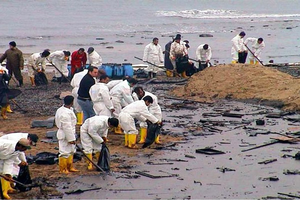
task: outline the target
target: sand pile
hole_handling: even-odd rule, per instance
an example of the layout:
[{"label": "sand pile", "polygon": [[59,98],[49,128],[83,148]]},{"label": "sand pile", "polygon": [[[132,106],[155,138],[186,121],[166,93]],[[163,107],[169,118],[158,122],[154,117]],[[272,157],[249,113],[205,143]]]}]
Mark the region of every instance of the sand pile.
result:
[{"label": "sand pile", "polygon": [[283,106],[283,109],[294,110],[300,110],[300,79],[291,76],[287,74],[271,68],[260,66],[256,66],[240,64],[231,64],[227,65],[220,65],[215,67],[211,67],[192,76],[186,85],[175,89],[172,93],[177,96],[200,101],[210,101],[216,98],[229,98],[241,100],[255,100],[267,102],[283,102],[278,104],[279,105]]}]

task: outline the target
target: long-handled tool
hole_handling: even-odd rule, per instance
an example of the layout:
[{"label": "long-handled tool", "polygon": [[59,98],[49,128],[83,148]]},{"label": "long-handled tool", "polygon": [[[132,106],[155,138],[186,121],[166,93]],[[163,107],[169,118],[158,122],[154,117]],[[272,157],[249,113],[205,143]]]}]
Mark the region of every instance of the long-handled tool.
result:
[{"label": "long-handled tool", "polygon": [[255,55],[245,43],[244,44],[245,46],[248,50],[254,57],[257,61],[259,61],[260,64],[264,66],[264,65],[260,59],[259,60],[257,56],[255,56]]},{"label": "long-handled tool", "polygon": [[104,173],[106,174],[106,172],[98,165],[87,156],[84,152],[82,148],[81,148],[76,144],[75,144],[78,150],[82,153],[83,153],[84,157],[90,162],[98,169]]},{"label": "long-handled tool", "polygon": [[[41,187],[41,185],[39,184],[25,184],[13,179],[10,179],[9,182],[11,182],[21,185],[23,187],[28,188],[37,187]],[[5,176],[1,174],[0,173],[0,177],[6,179],[7,180]]]},{"label": "long-handled tool", "polygon": [[159,68],[161,68],[161,67],[153,63],[146,61],[145,61],[142,59],[138,57],[134,56],[134,58],[135,58],[149,64]]},{"label": "long-handled tool", "polygon": [[70,83],[71,82],[59,69],[48,59],[46,60],[59,72],[62,76],[63,77]]},{"label": "long-handled tool", "polygon": [[27,113],[28,111],[23,109],[21,106],[20,108],[20,106],[14,99],[10,99],[10,101],[14,103],[23,113]]}]

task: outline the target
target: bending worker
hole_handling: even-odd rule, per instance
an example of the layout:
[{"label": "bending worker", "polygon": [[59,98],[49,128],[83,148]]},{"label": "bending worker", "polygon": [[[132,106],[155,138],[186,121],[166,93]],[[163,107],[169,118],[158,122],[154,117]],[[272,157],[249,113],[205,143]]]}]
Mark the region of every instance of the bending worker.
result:
[{"label": "bending worker", "polygon": [[258,64],[259,61],[257,59],[261,60],[260,59],[260,55],[262,51],[265,47],[265,42],[264,44],[263,38],[247,38],[245,41],[245,45],[249,44],[247,43],[252,43],[252,54],[251,52],[249,56],[250,64],[254,64],[254,60],[255,60],[255,64]]},{"label": "bending worker", "polygon": [[136,143],[138,132],[136,128],[134,119],[136,119],[142,122],[146,122],[148,120],[152,123],[158,123],[159,121],[156,117],[151,114],[148,109],[148,106],[153,103],[153,98],[149,96],[145,96],[142,100],[136,101],[128,105],[124,108],[122,110],[119,116],[120,125],[124,131],[125,135],[125,145],[129,148],[137,148]]},{"label": "bending worker", "polygon": [[52,53],[51,53],[49,57],[49,61],[57,68],[55,71],[55,77],[57,78],[58,82],[61,82],[63,79],[62,74],[66,77],[68,77],[69,72],[67,67],[70,55],[70,52],[68,51],[56,51]]},{"label": "bending worker", "polygon": [[200,71],[206,68],[207,66],[208,68],[208,65],[211,59],[212,55],[211,47],[207,44],[203,44],[199,45],[199,46],[196,51],[196,57],[199,63],[199,69]]},{"label": "bending worker", "polygon": [[[135,99],[136,100],[143,100],[144,97],[148,96],[152,97],[153,101],[154,102],[149,105],[149,112],[153,115],[161,122],[162,120],[162,113],[160,105],[159,107],[157,96],[149,92],[145,91],[144,91],[142,87],[135,87],[134,91],[133,96]],[[143,122],[141,122],[140,125],[140,141],[137,143],[145,143],[145,140],[147,136],[147,123]],[[160,144],[159,138],[159,134],[155,140],[156,145],[157,144]]]},{"label": "bending worker", "polygon": [[[110,128],[117,127],[119,123],[118,119],[114,118],[110,118],[106,116],[95,116],[86,120],[80,129],[80,134],[81,142],[83,149],[84,152],[91,161],[92,159],[92,153],[94,153],[97,161],[97,163],[100,155],[101,147],[102,143],[107,141],[107,137],[108,129]],[[93,170],[93,166],[91,162],[87,160],[88,167],[88,170]]]},{"label": "bending worker", "polygon": [[94,107],[93,107],[96,114],[100,116],[101,115],[111,117],[113,112],[115,111],[109,92],[109,90],[106,84],[109,82],[109,78],[107,75],[103,75],[101,76],[100,77],[100,81],[101,82],[97,83],[91,87],[89,92],[92,100],[93,102]]},{"label": "bending worker", "polygon": [[71,76],[74,76],[74,74],[79,72],[83,71],[86,65],[87,58],[84,47],[79,49],[79,50],[73,52],[71,56]]},{"label": "bending worker", "polygon": [[100,55],[95,51],[93,47],[89,47],[87,52],[88,54],[88,58],[90,66],[97,67],[99,69],[102,65],[102,59]]},{"label": "bending worker", "polygon": [[[158,68],[155,66],[161,65],[159,64],[163,63],[163,55],[161,47],[158,43],[158,38],[153,38],[153,41],[145,47],[144,52],[143,59],[144,63],[145,61],[149,62],[148,65],[147,69],[149,78],[155,78],[158,71]],[[151,63],[155,64],[153,65],[149,64]]]},{"label": "bending worker", "polygon": [[28,149],[30,148],[30,143],[27,139],[23,138],[22,138],[18,140],[12,140],[0,139],[0,173],[5,177],[1,177],[2,194],[5,199],[11,199],[11,197],[7,194],[15,192],[15,190],[11,187],[12,177],[13,173],[14,165],[15,164],[22,166],[22,162],[18,159],[19,153],[20,152],[24,152]]},{"label": "bending worker", "polygon": [[245,63],[247,55],[247,51],[245,46],[244,45],[244,41],[243,39],[245,35],[246,35],[244,31],[242,31],[231,40],[232,44],[231,54],[232,56],[232,63]]},{"label": "bending worker", "polygon": [[76,141],[76,117],[74,113],[72,108],[74,97],[70,95],[69,95],[64,98],[64,105],[59,108],[56,112],[55,117],[55,123],[58,128],[57,135],[57,136],[59,143],[59,169],[60,173],[64,173],[67,174],[70,172],[79,172],[73,166],[73,155],[76,151],[75,147]]},{"label": "bending worker", "polygon": [[[45,50],[41,53],[35,53],[33,54],[29,57],[27,66],[28,70],[28,76],[30,77],[31,85],[36,87],[34,79],[34,74],[35,76],[36,72],[41,72],[39,71],[45,72],[46,66],[46,59],[50,54],[49,50]],[[40,67],[39,65],[41,65],[41,69]]]}]

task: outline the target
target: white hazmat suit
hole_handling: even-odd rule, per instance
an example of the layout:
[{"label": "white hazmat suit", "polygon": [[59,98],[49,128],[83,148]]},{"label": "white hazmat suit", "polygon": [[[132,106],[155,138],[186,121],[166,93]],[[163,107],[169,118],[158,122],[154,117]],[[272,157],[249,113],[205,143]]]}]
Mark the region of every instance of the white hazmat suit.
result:
[{"label": "white hazmat suit", "polygon": [[[154,64],[158,66],[159,65],[163,62],[163,55],[161,46],[158,44],[156,45],[152,42],[145,47],[144,51],[143,60],[144,62],[147,61]],[[146,64],[149,64],[146,70],[146,71],[150,72],[157,73],[158,69],[155,66],[148,63]]]},{"label": "white hazmat suit", "polygon": [[101,67],[102,65],[102,59],[100,55],[94,50],[92,53],[88,54],[88,56],[89,64],[94,67]]},{"label": "white hazmat suit", "polygon": [[77,101],[78,93],[79,86],[82,79],[88,72],[88,71],[86,68],[84,71],[77,73],[75,73],[71,81],[71,86],[73,87],[72,91],[72,95],[74,98],[73,106],[76,112],[82,112],[82,110],[80,106]]},{"label": "white hazmat suit", "polygon": [[76,135],[75,137],[76,131],[76,124],[77,120],[72,108],[70,109],[63,106],[56,111],[55,118],[55,123],[58,128],[57,135],[58,141],[59,139],[59,156],[67,158],[71,155],[75,153],[75,145],[73,144],[69,144],[69,142],[76,141]]},{"label": "white hazmat suit", "polygon": [[32,78],[34,78],[34,75],[36,71],[40,69],[39,65],[41,65],[41,68],[44,72],[46,68],[46,57],[41,57],[41,53],[35,53],[33,54],[28,58],[28,62],[27,66],[28,70],[28,76]]},{"label": "white hazmat suit", "polygon": [[[257,58],[260,59],[260,55],[262,51],[265,47],[265,44],[263,40],[260,45],[258,42],[258,38],[247,38],[245,41],[245,45],[248,45],[248,43],[252,43],[252,51]],[[249,56],[250,61],[253,60],[251,61],[257,60],[254,57],[252,53],[251,52]]]},{"label": "white hazmat suit", "polygon": [[109,90],[110,90],[117,85],[122,82],[124,81],[122,80],[112,80],[110,81],[106,84]]},{"label": "white hazmat suit", "polygon": [[231,54],[232,56],[232,60],[238,62],[238,52],[241,51],[245,51],[246,49],[246,47],[244,45],[244,41],[242,37],[238,34],[231,40],[232,44]]},{"label": "white hazmat suit", "polygon": [[97,83],[91,87],[89,93],[93,102],[93,107],[95,111],[96,115],[102,115],[106,116],[111,117],[112,114],[111,111],[114,107],[110,97],[109,90],[106,84],[104,83]]},{"label": "white hazmat suit", "polygon": [[2,174],[6,174],[13,175],[14,168],[13,167],[14,164],[20,164],[21,162],[18,157],[20,152],[21,151],[16,151],[15,148],[18,141],[14,140],[9,140],[0,138],[0,173]]},{"label": "white hazmat suit", "polygon": [[109,117],[105,116],[93,116],[95,117],[88,118],[81,127],[80,130],[80,135],[81,143],[85,153],[88,154],[96,153],[101,151],[101,144],[102,144],[104,140],[103,141],[102,137],[107,137],[108,129],[109,128],[108,121]]},{"label": "white hazmat suit", "polygon": [[[65,56],[63,51],[56,51],[52,53],[51,53],[49,57],[49,61],[53,63],[58,69],[59,70],[63,73],[64,76],[68,77],[69,72],[67,66],[69,61],[65,60]],[[56,70],[55,71],[55,77],[60,78],[58,77],[62,77],[61,73]]]},{"label": "white hazmat suit", "polygon": [[211,60],[212,54],[211,48],[209,45],[207,50],[206,48],[206,50],[202,47],[206,44],[203,44],[199,45],[196,51],[196,56],[197,60],[203,61],[207,61]]}]

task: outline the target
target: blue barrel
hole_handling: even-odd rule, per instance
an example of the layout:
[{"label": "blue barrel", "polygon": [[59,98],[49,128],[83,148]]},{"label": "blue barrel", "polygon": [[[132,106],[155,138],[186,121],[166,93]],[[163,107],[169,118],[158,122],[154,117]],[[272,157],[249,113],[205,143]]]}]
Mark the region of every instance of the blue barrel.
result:
[{"label": "blue barrel", "polygon": [[134,73],[134,71],[131,63],[124,63],[122,64],[124,71],[124,76],[126,76],[133,77]]},{"label": "blue barrel", "polygon": [[122,65],[120,64],[115,64],[114,67],[114,78],[123,78],[124,76],[124,69]]},{"label": "blue barrel", "polygon": [[109,63],[105,63],[99,68],[102,69],[106,72],[106,75],[111,78],[113,75],[113,68],[114,68],[113,64]]}]

